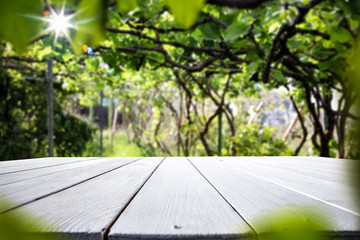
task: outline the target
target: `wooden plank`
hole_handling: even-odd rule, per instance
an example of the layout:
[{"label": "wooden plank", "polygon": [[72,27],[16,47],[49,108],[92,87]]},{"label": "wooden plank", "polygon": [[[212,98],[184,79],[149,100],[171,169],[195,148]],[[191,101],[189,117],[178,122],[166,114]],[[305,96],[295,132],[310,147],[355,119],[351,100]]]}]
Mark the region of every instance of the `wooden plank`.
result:
[{"label": "wooden plank", "polygon": [[[241,162],[247,162],[247,164],[256,164],[260,165],[264,167],[287,170],[290,174],[303,175],[309,177],[314,178],[314,181],[324,181],[322,180],[333,182],[337,185],[340,184],[343,186],[339,188],[344,190],[354,186],[350,181],[355,178],[349,169],[353,169],[355,165],[356,161],[352,160],[338,159],[315,157],[278,157],[272,156],[270,157],[241,157]],[[224,161],[236,161],[240,158],[236,157],[223,157],[219,160]]]},{"label": "wooden plank", "polygon": [[71,158],[69,157],[56,157],[54,158],[42,158],[30,159],[20,160],[6,161],[0,162],[0,175],[10,173],[18,172],[23,171],[27,171],[36,169],[52,167],[56,167],[62,165],[70,164],[83,161],[89,161],[98,159],[100,158],[88,157]]},{"label": "wooden plank", "polygon": [[166,158],[160,166],[123,212],[111,228],[109,235],[109,239],[170,239],[178,238],[185,239],[214,239],[235,238],[240,239],[248,237],[253,234],[252,230],[242,218],[221,196],[191,164],[186,158],[178,158]]},{"label": "wooden plank", "polygon": [[[358,215],[334,206],[327,204],[326,202],[317,200],[301,193],[270,182],[263,179],[268,175],[269,171],[259,173],[260,177],[255,177],[253,173],[257,173],[257,168],[253,168],[251,173],[245,169],[248,163],[241,158],[233,159],[234,161],[223,160],[226,158],[188,158],[199,170],[227,200],[251,225],[256,231],[261,232],[261,225],[259,225],[258,219],[267,219],[270,225],[272,221],[270,212],[277,209],[285,209],[301,219],[305,218],[304,210],[315,208],[322,211],[325,215],[325,219],[311,219],[309,220],[328,225],[328,231],[332,232],[336,231],[343,232],[359,231],[359,217]],[[329,225],[328,221],[334,224],[335,225]],[[311,188],[311,185],[307,187]],[[332,194],[338,194],[333,192]]]},{"label": "wooden plank", "polygon": [[142,186],[159,164],[163,158],[148,158],[132,163],[73,187],[39,200],[17,209],[6,213],[21,216],[25,224],[35,229],[40,233],[53,234],[58,235],[64,238],[79,239],[103,239],[103,234],[105,230],[109,226]]},{"label": "wooden plank", "polygon": [[[261,161],[263,162],[255,161],[251,161],[251,163],[259,164],[265,167],[269,167],[280,168],[287,171],[298,174],[309,176],[323,180],[330,181],[347,185],[351,185],[350,179],[354,176],[348,168],[354,167],[354,161],[348,161],[340,162],[329,164],[316,162],[316,158],[311,161],[293,161],[295,160],[287,161],[283,161],[283,163],[276,161]],[[321,169],[321,171],[318,170]]]},{"label": "wooden plank", "polygon": [[[284,163],[282,166],[281,163],[275,163],[269,162],[271,163],[261,163],[260,165],[266,167],[279,168],[283,169],[295,174],[299,174],[303,175],[308,176],[322,180],[331,181],[337,183],[341,183],[347,185],[351,185],[349,180],[351,177],[348,172],[347,166],[343,165],[338,167],[333,166],[329,167],[325,166],[313,166],[309,167],[310,163],[305,162],[301,164],[295,163]],[[324,167],[324,171],[320,171],[318,170]],[[252,162],[256,164],[258,162]]]},{"label": "wooden plank", "polygon": [[[88,180],[129,163],[140,158],[136,157],[134,158],[108,158],[106,162],[100,162],[96,164],[88,165],[66,171],[31,179],[24,181],[8,184],[0,187],[0,198],[7,199],[11,202],[9,206],[0,205],[0,213],[8,210],[12,208],[20,206],[47,196],[63,190]],[[22,172],[18,173],[22,175]]]},{"label": "wooden plank", "polygon": [[[264,164],[257,164],[252,161],[225,160],[224,162],[237,169],[240,169],[247,172],[255,177],[260,178],[272,184],[276,184],[283,187],[297,191],[310,196],[315,199],[320,199],[328,204],[332,204],[348,210],[350,212],[357,213],[360,202],[351,197],[354,190],[349,183],[344,185],[344,182],[349,180],[345,177],[334,174],[331,178],[331,181],[307,175],[305,170],[300,174],[293,171],[291,172],[283,168],[281,163],[274,166],[267,166]],[[305,165],[308,165],[313,163],[297,163],[298,172],[302,172],[301,168]],[[326,166],[318,165],[317,172],[320,174]],[[265,158],[263,162],[268,161]]]},{"label": "wooden plank", "polygon": [[2,186],[8,184],[17,182],[24,181],[35,178],[49,175],[62,172],[81,167],[88,165],[97,164],[109,161],[108,159],[104,158],[97,158],[97,159],[90,161],[83,161],[73,162],[70,164],[63,164],[49,167],[45,168],[38,168],[27,171],[15,172],[0,175],[0,186]]},{"label": "wooden plank", "polygon": [[[257,163],[263,165],[285,168],[291,171],[302,173],[315,177],[322,178],[327,180],[336,182],[341,181],[345,183],[349,183],[349,178],[353,177],[354,173],[348,170],[355,166],[356,162],[355,160],[343,159],[338,159],[315,157],[271,157],[261,158],[255,157],[247,160],[252,163]],[[318,170],[321,169],[321,171]]]},{"label": "wooden plank", "polygon": [[[259,166],[255,163],[250,163],[255,167],[259,167],[264,169],[268,169],[276,171],[280,170],[289,174],[293,175],[299,178],[305,178],[310,179],[314,182],[323,182],[326,184],[331,184],[338,187],[341,191],[352,188],[354,185],[350,182],[351,178],[347,175],[334,172],[332,173],[318,170],[322,168],[314,169],[310,169],[306,167],[302,167],[301,165],[291,165],[281,166],[281,164],[271,165],[273,164],[262,164]],[[348,171],[346,166],[341,167],[344,171]]]}]

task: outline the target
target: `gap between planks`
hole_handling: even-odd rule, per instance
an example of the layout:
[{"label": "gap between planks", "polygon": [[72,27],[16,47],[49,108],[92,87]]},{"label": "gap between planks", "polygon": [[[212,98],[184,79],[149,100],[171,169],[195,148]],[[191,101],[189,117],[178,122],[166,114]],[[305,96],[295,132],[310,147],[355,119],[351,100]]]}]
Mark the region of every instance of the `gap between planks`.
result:
[{"label": "gap between planks", "polygon": [[[110,229],[108,236],[109,239],[203,239],[240,239],[243,237],[254,239],[255,233],[253,229],[229,203],[209,182],[186,157],[178,157],[180,160],[170,160],[167,157],[168,162],[163,162],[148,180],[146,184],[138,194],[126,208],[122,212],[114,224]],[[196,216],[193,212],[186,211],[193,210],[197,213],[201,213],[201,210],[197,211],[201,198],[201,194],[193,194],[189,196],[181,187],[174,190],[172,194],[167,195],[168,191],[172,192],[168,187],[179,181],[172,181],[161,188],[161,194],[157,193],[155,197],[150,199],[146,198],[151,203],[144,206],[142,200],[146,197],[154,196],[150,188],[155,186],[162,181],[171,177],[170,170],[177,172],[174,178],[179,180],[185,178],[185,183],[193,182],[194,179],[200,188],[200,182],[202,187],[199,191],[205,189],[205,196],[212,196],[215,201],[210,201],[210,204],[206,204],[206,210],[212,207],[216,207],[215,203],[217,200],[221,210],[225,210],[226,213],[220,214],[223,218],[220,224],[212,225],[217,230],[209,229],[203,224],[198,224],[198,228],[188,228],[194,224],[189,222],[189,215]],[[167,224],[174,226],[173,223],[178,223],[176,217],[179,211],[184,213],[188,220],[182,223],[189,223],[185,231],[176,233],[167,228]],[[171,204],[172,200],[179,199],[179,193],[183,194],[198,203],[196,209],[191,209],[187,204]],[[160,211],[157,217],[161,219],[160,223],[152,220],[152,214],[141,215],[144,210],[148,212]],[[233,229],[229,231],[235,222],[238,229],[241,226],[242,230],[235,233]],[[210,214],[199,214],[203,217],[196,217],[197,221],[202,221]],[[159,202],[159,198],[166,198],[166,208]],[[182,159],[180,165],[170,161],[179,161]],[[156,224],[148,224],[149,221],[156,222]],[[140,223],[135,219],[140,216]],[[179,230],[183,228],[180,222]],[[208,211],[211,215],[215,211]],[[214,220],[207,223],[213,224]],[[192,186],[191,190],[196,190]],[[239,223],[243,226],[237,224]]]},{"label": "gap between planks", "polygon": [[[82,160],[78,160],[70,162],[62,163],[52,165],[40,166],[42,167],[29,168],[21,170],[17,170],[8,172],[4,172],[0,173],[0,175],[4,175],[14,173],[27,171],[41,169],[46,168],[55,167],[63,165],[71,164],[80,162],[84,162],[89,161],[102,159],[102,157],[97,157],[95,158],[91,158]],[[22,161],[20,160],[15,160],[18,161]]]},{"label": "gap between planks", "polygon": [[103,172],[89,178],[83,180],[74,184],[68,186],[49,193],[35,198],[31,200],[15,206],[1,212],[0,213],[1,214],[3,214],[19,208],[39,200],[55,194],[63,191],[78,185],[93,179],[100,176],[118,169],[133,163],[138,161],[144,158],[145,157],[140,157],[142,158],[135,159],[135,160],[122,165],[109,170]]},{"label": "gap between planks", "polygon": [[[214,187],[217,188],[221,189],[221,192],[225,194],[223,195],[230,200],[229,201],[233,203],[236,208],[239,209],[238,203],[234,202],[233,195],[230,196],[229,193],[221,188],[221,183],[219,188],[219,179],[214,178],[214,173],[217,172],[217,167],[213,168],[210,172],[210,169],[204,168],[204,163],[203,161],[201,165],[200,163],[200,159],[202,158],[189,158],[188,160],[200,169],[198,170],[205,173],[203,174],[208,177],[211,182],[214,183]],[[273,181],[271,182],[267,181],[270,179],[265,179],[261,177],[260,179],[268,184],[275,186],[278,188],[281,188],[288,191],[289,192],[293,192],[293,194],[297,194],[302,197],[305,198],[311,199],[324,205],[345,213],[352,216],[357,217],[357,212],[355,211],[351,212],[345,210],[345,209],[340,208],[340,209],[336,206],[330,205],[326,202],[320,200],[323,200],[319,198],[314,199],[314,197],[308,194],[291,189],[282,184],[280,185]],[[224,169],[228,168],[228,170],[232,169],[231,164],[227,164],[227,166],[224,166]],[[259,175],[255,176],[253,175],[255,174],[250,174],[250,176],[251,176],[255,177],[252,179],[258,179],[259,181]],[[246,171],[242,170],[244,174],[245,173],[249,175],[249,171]],[[226,161],[218,159],[221,162],[226,162]],[[255,226],[252,222],[253,226],[256,230],[256,223]],[[355,231],[358,232],[358,228],[356,227]],[[247,212],[245,216],[249,214]],[[216,158],[212,158],[215,159],[216,161]],[[239,195],[234,194],[237,196]],[[238,210],[241,211],[242,213],[242,210]],[[330,233],[332,230],[331,228]],[[207,160],[202,160],[205,161]]]},{"label": "gap between planks", "polygon": [[188,158],[187,156],[186,158],[187,160],[199,173],[211,186],[224,200],[244,221],[247,225],[251,228],[255,235],[255,239],[257,239],[257,233],[250,223],[241,215],[239,211],[237,211],[235,207],[223,196],[220,192],[205,176]]},{"label": "gap between planks", "polygon": [[12,173],[10,175],[10,173],[5,176],[4,175],[0,175],[0,188],[9,184],[15,184],[20,182],[29,181],[30,181],[37,178],[42,178],[47,176],[59,174],[63,172],[72,171],[72,170],[87,167],[92,165],[96,165],[100,163],[104,163],[108,162],[108,159],[104,158],[100,158],[95,161],[83,161],[73,162],[70,164],[63,165],[59,166],[59,165],[54,168],[38,169],[34,169],[23,174],[19,174],[18,172]]},{"label": "gap between planks", "polygon": [[360,213],[357,212],[347,208],[343,207],[339,205],[312,195],[310,194],[308,194],[302,191],[297,190],[291,187],[289,187],[275,181],[265,178],[253,173],[249,172],[246,171],[246,173],[255,177],[263,180],[272,184],[274,184],[289,190],[302,195],[321,202],[349,213],[354,215],[360,217]]},{"label": "gap between planks", "polygon": [[111,228],[115,223],[120,216],[125,210],[140,191],[148,181],[151,177],[156,171],[166,158],[165,156],[152,172],[149,176],[144,182],[141,186],[129,200],[126,204],[119,212],[110,223],[109,226],[101,230],[103,234],[102,235],[102,239],[104,240],[108,240],[109,238],[108,236],[110,232]]}]

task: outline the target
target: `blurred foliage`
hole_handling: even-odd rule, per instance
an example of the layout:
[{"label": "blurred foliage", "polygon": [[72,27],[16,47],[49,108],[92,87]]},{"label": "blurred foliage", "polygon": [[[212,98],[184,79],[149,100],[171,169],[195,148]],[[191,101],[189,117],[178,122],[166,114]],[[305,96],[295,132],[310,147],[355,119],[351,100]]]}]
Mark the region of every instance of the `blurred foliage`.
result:
[{"label": "blurred foliage", "polygon": [[170,9],[170,11],[174,16],[175,18],[179,23],[181,25],[186,29],[190,28],[196,21],[201,9],[202,9],[205,2],[205,0],[184,0],[180,1],[174,0],[166,0],[166,2]]},{"label": "blurred foliage", "polygon": [[[359,93],[360,85],[360,71],[359,67],[360,59],[360,41],[358,40],[355,46],[347,52],[348,56],[347,61],[349,65],[349,68],[348,68],[346,73],[352,82],[357,94],[356,97],[356,113],[360,113],[360,91]],[[354,146],[359,146],[360,144],[359,138],[360,134],[360,125],[355,125],[351,130],[349,134],[350,141],[352,141],[353,142],[351,152],[351,157],[355,159],[360,159],[360,148]]]},{"label": "blurred foliage", "polygon": [[57,157],[58,156],[71,157],[82,156],[83,152],[86,147],[86,143],[92,140],[93,134],[95,132],[95,128],[90,128],[89,124],[78,118],[70,114],[65,114],[60,111],[56,114],[55,121],[55,139],[54,144]]},{"label": "blurred foliage", "polygon": [[[47,85],[45,81],[27,80],[20,76],[13,77],[4,71],[0,71],[0,102],[2,107],[0,109],[0,160],[6,160],[48,156],[47,155]],[[67,92],[62,90],[58,84],[55,84],[55,89],[56,97],[54,101],[54,111],[55,133],[54,147],[57,156],[81,156],[87,141],[91,140],[93,130],[88,124],[76,117],[68,113],[64,112],[60,104],[66,99]]]},{"label": "blurred foliage", "polygon": [[43,11],[43,1],[41,0],[23,1],[25,0],[12,0],[10,1],[0,1],[0,22],[3,23],[0,29],[0,42],[2,38],[3,39],[12,43],[16,49],[20,52],[24,52],[27,46],[33,38],[37,36],[41,30],[42,22],[34,18],[37,16],[41,16]]},{"label": "blurred foliage", "polygon": [[276,139],[275,128],[264,126],[262,126],[258,123],[254,123],[250,125],[243,124],[238,126],[239,131],[237,135],[230,140],[230,144],[228,144],[227,148],[229,148],[231,143],[232,145],[233,143],[237,151],[238,156],[288,156],[293,154],[293,150],[283,141],[280,139]]},{"label": "blurred foliage", "polygon": [[275,209],[268,213],[260,217],[257,221],[257,225],[260,226],[257,230],[260,233],[257,237],[257,239],[262,240],[309,240],[323,240],[330,239],[331,231],[328,230],[331,229],[331,223],[329,223],[324,214],[320,214],[317,210],[310,210],[305,207],[298,206],[298,209],[301,214],[294,214],[294,213],[284,209],[283,210]]},{"label": "blurred foliage", "polygon": [[[55,59],[54,69],[56,98],[55,103],[55,151],[58,156],[98,155],[98,136],[91,142],[92,128],[72,114],[68,105],[68,97],[75,95],[82,105],[90,106],[99,101],[99,91],[103,89],[106,96],[116,96],[121,104],[119,108],[128,139],[136,144],[142,155],[207,155],[205,144],[199,137],[206,130],[204,138],[210,150],[216,149],[217,141],[216,117],[210,119],[217,109],[229,75],[231,80],[224,99],[229,121],[224,116],[222,133],[225,141],[225,154],[231,155],[235,149],[237,155],[290,155],[294,151],[276,136],[275,129],[259,123],[248,126],[241,116],[251,107],[247,106],[236,107],[243,104],[241,97],[259,97],[259,88],[277,89],[288,85],[287,96],[300,106],[307,100],[306,83],[315,94],[311,94],[310,101],[334,98],[332,90],[340,88],[343,97],[352,96],[354,90],[359,90],[359,46],[352,48],[359,35],[359,0],[328,0],[311,10],[296,28],[304,31],[282,40],[287,44],[276,52],[278,59],[283,59],[280,53],[287,52],[296,55],[290,67],[278,62],[271,65],[269,81],[261,82],[268,54],[272,49],[273,40],[287,22],[291,22],[309,0],[299,1],[274,0],[253,10],[241,10],[205,4],[205,0],[160,0],[138,1],[76,0],[68,1],[65,10],[76,14],[74,18],[77,28],[70,31],[70,38],[54,42],[54,34],[40,37],[26,48],[29,43],[42,33],[43,22],[34,19],[43,17],[42,1],[11,0],[0,2],[0,20],[3,24],[0,30],[1,53],[0,88],[0,159],[13,159],[46,156],[46,83],[25,78],[45,78],[46,60],[51,57]],[[286,213],[269,217],[274,221],[265,223],[260,239],[266,240],[279,239],[323,239],[316,232],[322,229],[317,222],[296,218],[291,214]],[[16,219],[7,219],[0,216],[0,237],[22,228],[22,224]],[[345,129],[348,133],[347,143],[356,142],[348,145],[350,157],[359,158],[358,148],[359,130]],[[190,68],[207,61],[210,56],[219,56],[212,66],[198,71],[188,71],[170,64],[171,62]],[[330,135],[323,144],[331,150],[328,155],[335,156],[335,149],[339,150],[341,143]],[[290,69],[307,81],[296,81],[285,74]],[[85,43],[94,49],[94,56],[90,56],[80,50]],[[54,0],[49,3],[58,10],[64,1]],[[305,108],[304,115],[308,118],[311,112]],[[295,65],[297,59],[306,65]],[[119,32],[108,31],[105,27],[115,29]],[[353,175],[359,177],[358,167]],[[348,57],[349,49],[353,49],[353,54]],[[209,14],[219,21],[210,20]],[[106,143],[105,154],[110,149]],[[236,131],[232,134],[231,123]],[[197,25],[197,21],[207,23]],[[167,44],[160,44],[159,39]],[[310,71],[312,78],[307,78]],[[326,120],[321,120],[325,127]],[[20,235],[15,239],[23,239]]]},{"label": "blurred foliage", "polygon": [[138,4],[137,1],[138,0],[127,1],[129,0],[117,0],[118,7],[120,11],[121,12],[125,12],[125,13],[130,11],[136,8]]},{"label": "blurred foliage", "polygon": [[[46,59],[51,57],[55,59],[54,70],[59,97],[58,104],[62,110],[58,110],[60,128],[55,140],[59,146],[58,153],[62,155],[79,155],[88,139],[90,130],[75,120],[67,113],[66,97],[77,93],[76,97],[82,106],[90,106],[99,101],[99,92],[102,88],[106,95],[116,96],[122,104],[119,108],[127,120],[127,126],[133,134],[132,139],[147,155],[168,154],[213,154],[217,144],[215,117],[209,125],[207,122],[218,106],[227,79],[231,74],[231,80],[224,99],[224,106],[236,105],[241,97],[257,98],[259,94],[259,88],[276,89],[287,86],[287,97],[292,97],[297,105],[302,105],[309,99],[304,110],[304,118],[314,125],[314,120],[337,111],[327,111],[318,104],[325,99],[335,99],[334,88],[344,95],[351,95],[353,90],[342,73],[349,66],[344,62],[346,52],[353,44],[359,30],[358,0],[327,0],[310,10],[297,26],[298,33],[291,33],[283,48],[276,49],[277,59],[285,59],[280,55],[284,52],[293,54],[303,64],[290,67],[281,61],[270,65],[269,81],[262,81],[266,61],[277,33],[288,22],[301,13],[301,7],[310,1],[289,2],[284,0],[277,0],[253,9],[242,10],[208,4],[203,0],[190,1],[154,0],[144,1],[72,0],[66,1],[65,14],[75,14],[71,21],[76,27],[70,30],[67,39],[63,36],[54,43],[54,33],[45,34],[39,29],[47,24],[39,18],[48,20],[42,11],[50,6],[58,12],[65,2],[61,0],[50,0],[48,6],[42,6],[42,1],[35,1],[32,6],[22,0],[1,3],[0,18],[7,25],[0,30],[2,63],[10,63],[5,70],[11,78],[21,79],[21,76],[45,77]],[[231,139],[232,143],[227,143],[226,154],[251,154],[289,154],[294,153],[282,145],[280,140],[270,137],[272,130],[261,125],[257,130],[242,124],[237,116],[230,116],[232,111],[247,111],[239,108],[226,108],[228,122],[224,121],[224,139]],[[320,134],[314,130],[313,153],[325,156],[354,156],[341,151],[344,141],[336,139],[330,134]],[[43,137],[37,138],[37,145],[19,144],[35,138],[28,133],[8,137],[6,149],[22,149],[34,156],[45,149]],[[32,129],[46,130],[44,112],[39,111],[30,118],[15,109],[11,113],[14,119],[24,119],[35,124],[28,126],[12,125],[11,131],[28,131]],[[65,133],[74,128],[82,129],[85,134],[79,134],[80,144],[69,143]],[[35,93],[43,91],[27,81],[19,81],[19,88],[30,88],[25,93],[38,98]],[[196,71],[189,71],[180,66],[191,68],[205,62],[215,56],[216,60],[209,67]],[[334,119],[328,121],[321,119],[321,130],[335,132],[333,128],[326,126],[340,120]],[[290,70],[305,79],[312,79],[309,83],[296,80],[286,75]],[[318,101],[317,117],[312,116],[309,108],[312,100]],[[82,51],[83,44],[93,48],[93,57]],[[8,60],[8,56],[26,58],[32,61]],[[6,101],[12,102],[11,109],[15,106],[16,94]],[[311,89],[310,98],[304,90],[307,83]],[[247,133],[255,137],[242,143]],[[31,41],[26,53],[18,54]],[[175,76],[174,70],[178,71],[182,85]],[[352,134],[348,134],[346,143],[350,145]],[[320,144],[319,137],[328,136]],[[28,146],[38,146],[35,151]],[[200,111],[200,105],[204,105],[204,111]],[[205,129],[204,138],[199,137]],[[310,135],[305,140],[311,142]],[[338,116],[346,116],[346,112]]]},{"label": "blurred foliage", "polygon": [[[5,240],[15,239],[18,240],[52,240],[56,239],[48,235],[40,234],[35,234],[42,228],[49,227],[44,224],[40,224],[37,222],[35,228],[34,225],[30,225],[24,221],[28,216],[29,213],[25,213],[24,211],[17,211],[16,213],[12,212],[13,213],[5,213],[0,214],[0,239]],[[10,203],[6,200],[1,198],[0,203],[3,207]]]},{"label": "blurred foliage", "polygon": [[[111,141],[110,131],[106,130],[103,134],[103,152],[102,157],[138,157],[143,156],[141,157],[147,156],[145,152],[140,149],[135,143],[131,142],[131,139],[128,139],[124,130],[117,131],[112,140]],[[91,141],[87,142],[86,147],[82,154],[83,157],[94,157],[99,156],[100,150],[99,133],[98,131]],[[112,146],[111,144],[112,141]]]},{"label": "blurred foliage", "polygon": [[[356,124],[350,133],[351,145],[351,155],[352,159],[356,159],[357,161],[348,166],[348,171],[352,173],[348,175],[353,179],[348,180],[353,184],[354,188],[354,194],[359,200],[360,198],[360,139],[360,124]],[[349,50],[348,54],[348,58],[347,60],[350,66],[347,72],[347,74],[353,83],[356,90],[356,112],[360,114],[360,70],[359,66],[360,60],[360,40],[357,40],[356,44],[353,48]],[[360,210],[360,206],[358,206],[359,211]]]},{"label": "blurred foliage", "polygon": [[74,41],[70,41],[73,45],[73,50],[78,54],[82,53],[82,46],[85,44],[91,46],[97,45],[104,40],[105,31],[104,26],[106,21],[107,15],[107,8],[104,6],[107,6],[108,2],[107,0],[93,0],[91,1],[83,0],[79,2],[78,10],[78,14],[76,14],[77,27],[79,30],[75,32]]}]

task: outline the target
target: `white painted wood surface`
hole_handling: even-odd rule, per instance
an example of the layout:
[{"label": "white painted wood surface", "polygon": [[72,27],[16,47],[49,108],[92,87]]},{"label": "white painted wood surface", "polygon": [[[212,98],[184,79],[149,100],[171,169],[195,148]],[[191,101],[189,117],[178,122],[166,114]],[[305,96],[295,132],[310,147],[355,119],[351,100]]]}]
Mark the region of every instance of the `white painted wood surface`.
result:
[{"label": "white painted wood surface", "polygon": [[[22,205],[45,197],[76,185],[86,181],[88,181],[97,176],[108,172],[139,159],[140,158],[112,158],[108,159],[104,158],[105,159],[98,159],[96,164],[91,164],[61,172],[30,179],[26,181],[15,182],[13,183],[0,186],[0,198],[8,199],[10,203],[9,205],[0,205],[0,213]],[[6,175],[0,175],[0,179],[6,178]],[[22,171],[18,174],[27,174]],[[46,169],[42,170],[46,172]]]},{"label": "white painted wood surface", "polygon": [[115,170],[73,187],[26,205],[20,209],[8,212],[5,214],[20,214],[24,211],[34,213],[25,215],[24,222],[30,224],[40,232],[49,233],[49,232],[60,233],[64,236],[75,238],[86,236],[86,239],[102,239],[102,234],[118,215],[141,187],[160,163],[163,158],[146,158],[121,167]]},{"label": "white painted wood surface", "polygon": [[[0,200],[4,198],[10,200],[10,204],[0,203],[0,214],[11,215],[27,212],[22,218],[25,223],[34,226],[42,226],[37,231],[57,234],[57,239],[69,237],[73,239],[236,239],[249,239],[262,231],[258,219],[272,221],[270,213],[276,210],[285,209],[301,220],[306,217],[308,221],[324,221],[323,225],[331,222],[325,230],[335,235],[351,236],[360,238],[360,222],[359,203],[352,198],[351,191],[353,186],[349,180],[352,174],[347,171],[355,162],[351,160],[310,157],[196,157],[190,158],[181,157],[177,158],[99,158],[50,158],[0,162]],[[321,211],[325,218],[307,217],[306,210],[314,208]]]},{"label": "white painted wood surface", "polygon": [[56,167],[62,165],[70,164],[76,162],[86,161],[98,159],[100,158],[91,158],[83,157],[85,158],[80,157],[76,158],[64,158],[54,157],[52,158],[44,158],[28,159],[12,161],[6,161],[0,162],[0,174],[13,173],[13,172],[26,171],[51,167]]},{"label": "white painted wood surface", "polygon": [[65,172],[66,172],[72,169],[80,168],[85,166],[89,166],[93,164],[97,164],[107,162],[107,160],[105,159],[92,159],[92,161],[84,161],[70,162],[66,164],[61,164],[53,165],[50,167],[44,167],[40,168],[30,169],[26,171],[22,171],[22,173],[16,172],[7,173],[3,174],[4,175],[0,177],[0,186],[1,186],[12,183],[24,181],[40,177],[47,176],[58,173]]},{"label": "white painted wood surface", "polygon": [[281,164],[271,165],[267,165],[248,162],[237,161],[237,163],[225,161],[228,165],[247,172],[252,175],[265,181],[302,194],[327,203],[327,204],[340,207],[359,216],[358,210],[358,206],[360,206],[360,202],[355,200],[354,198],[350,198],[352,191],[349,179],[347,175],[343,175],[337,174],[335,170],[330,174],[325,176],[320,173],[327,172],[327,167],[322,171],[318,169],[318,176],[316,175],[316,171],[309,172],[307,168],[309,164],[308,162],[294,164],[290,171],[287,167],[277,167]]},{"label": "white painted wood surface", "polygon": [[[256,230],[260,230],[257,225],[259,215],[263,218],[273,210],[280,209],[286,209],[291,211],[301,219],[307,216],[301,212],[313,208],[326,214],[324,225],[329,225],[329,231],[341,231],[345,229],[348,231],[354,231],[358,229],[359,225],[359,214],[356,209],[351,209],[345,208],[350,201],[351,195],[341,195],[334,192],[327,192],[331,190],[327,183],[319,183],[314,181],[312,185],[307,179],[303,185],[299,184],[304,177],[278,170],[270,169],[263,170],[259,165],[248,162],[252,159],[245,158],[241,159],[227,158],[189,158],[190,160],[219,191],[244,217]],[[328,201],[328,198],[334,198],[338,199],[337,204]],[[310,195],[317,190],[320,194]],[[277,182],[278,179],[286,179],[280,183]],[[301,191],[297,189],[296,186],[301,187]],[[335,185],[334,190],[337,190]],[[318,222],[318,219],[313,220]]]},{"label": "white painted wood surface", "polygon": [[172,236],[184,235],[195,239],[206,236],[218,237],[216,236],[230,235],[235,233],[240,236],[246,236],[251,235],[252,230],[242,218],[218,193],[194,167],[190,164],[186,158],[166,158],[165,160],[121,215],[112,227],[110,232],[109,239],[141,239],[144,234],[151,239],[156,239],[163,238],[168,239]]},{"label": "white painted wood surface", "polygon": [[357,160],[341,159],[328,158],[312,157],[286,157],[286,160],[282,157],[266,157],[266,161],[263,160],[262,157],[255,157],[250,159],[248,158],[242,158],[250,163],[256,163],[260,165],[273,167],[277,168],[291,171],[291,172],[313,177],[318,178],[323,180],[332,181],[336,183],[350,184],[349,178],[350,180],[354,172],[349,171],[349,169],[353,168]]}]

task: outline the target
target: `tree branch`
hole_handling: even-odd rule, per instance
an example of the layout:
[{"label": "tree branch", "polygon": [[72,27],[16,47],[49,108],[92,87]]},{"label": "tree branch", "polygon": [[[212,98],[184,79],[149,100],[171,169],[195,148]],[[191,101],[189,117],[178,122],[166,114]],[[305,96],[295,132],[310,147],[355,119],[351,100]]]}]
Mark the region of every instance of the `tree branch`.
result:
[{"label": "tree branch", "polygon": [[246,9],[253,9],[257,7],[261,4],[268,1],[269,0],[207,0],[207,3],[210,4],[220,6],[224,6],[233,8]]}]

